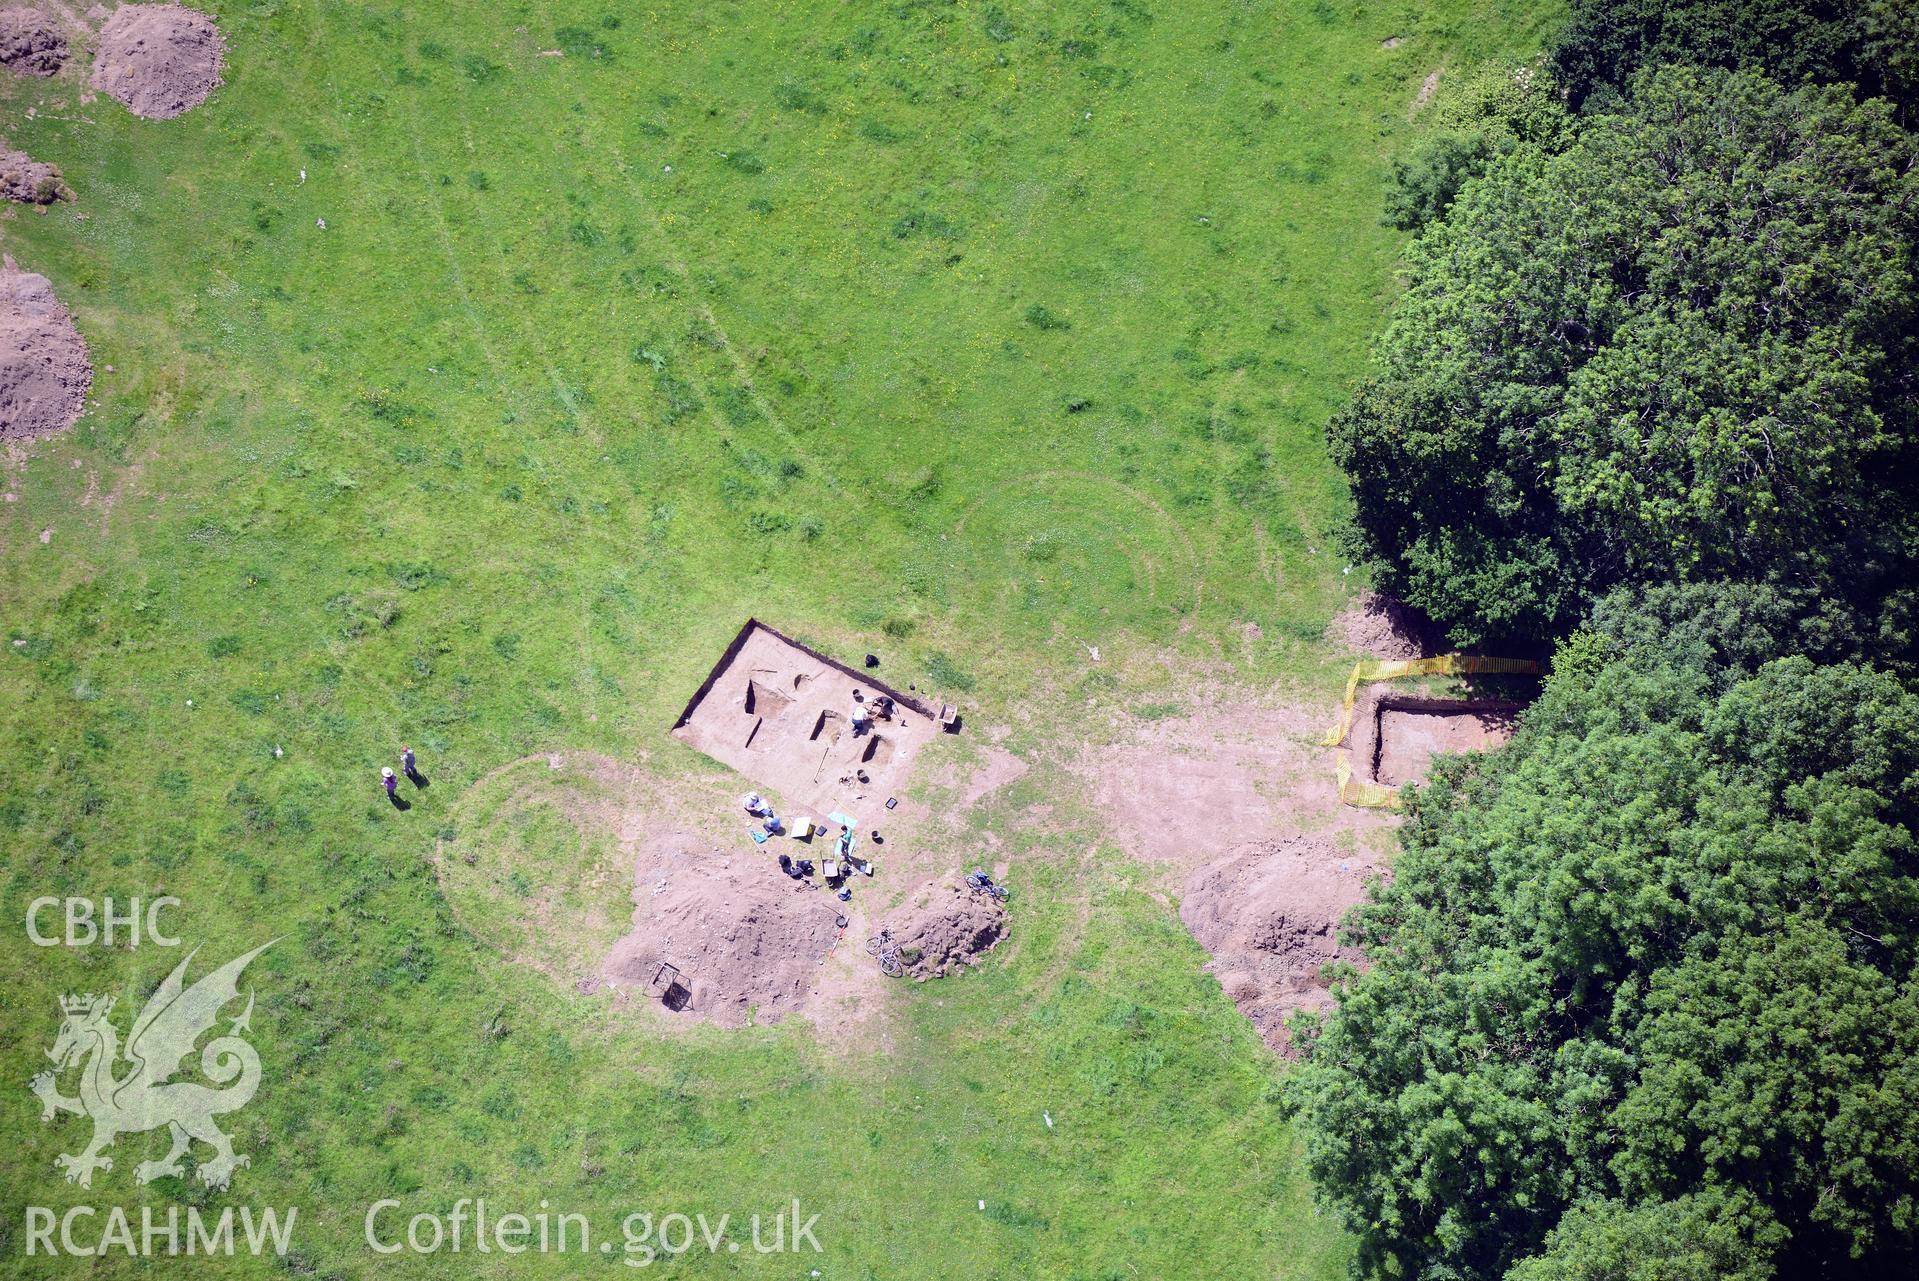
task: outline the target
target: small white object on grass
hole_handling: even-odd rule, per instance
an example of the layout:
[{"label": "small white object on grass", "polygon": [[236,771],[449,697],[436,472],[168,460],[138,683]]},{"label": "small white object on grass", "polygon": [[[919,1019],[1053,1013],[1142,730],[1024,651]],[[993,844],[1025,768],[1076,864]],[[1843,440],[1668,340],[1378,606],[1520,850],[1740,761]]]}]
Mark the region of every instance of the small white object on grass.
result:
[{"label": "small white object on grass", "polygon": [[1095,645],[1087,645],[1086,647],[1093,662],[1100,662],[1101,656],[1099,647]]},{"label": "small white object on grass", "polygon": [[303,168],[299,170],[299,183],[302,184],[307,180],[307,173]]},{"label": "small white object on grass", "polygon": [[1042,1115],[1047,1128],[1050,1130],[1055,1126],[1049,1112],[1043,1111]]},{"label": "small white object on grass", "polygon": [[978,1209],[983,1211],[985,1207],[985,1202],[983,1199],[978,1201]]},{"label": "small white object on grass", "polygon": [[189,708],[194,707],[194,701],[190,698],[185,700],[185,705]]},{"label": "small white object on grass", "polygon": [[316,218],[316,225],[318,229],[325,230],[327,225],[324,218]]}]

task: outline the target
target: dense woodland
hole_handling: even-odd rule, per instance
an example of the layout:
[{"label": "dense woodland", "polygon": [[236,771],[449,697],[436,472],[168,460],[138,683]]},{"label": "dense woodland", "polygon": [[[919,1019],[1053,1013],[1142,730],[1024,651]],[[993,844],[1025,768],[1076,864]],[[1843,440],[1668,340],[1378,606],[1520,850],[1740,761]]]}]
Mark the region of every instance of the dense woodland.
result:
[{"label": "dense woodland", "polygon": [[1355,492],[1351,545],[1383,587],[1425,610],[1461,644],[1551,647],[1552,675],[1512,741],[1496,753],[1450,760],[1410,799],[1395,873],[1348,922],[1371,963],[1349,977],[1289,1087],[1322,1193],[1360,1239],[1363,1274],[1433,1279],[1905,1277],[1919,1258],[1919,431],[1919,149],[1912,132],[1919,7],[1910,1],[1580,0],[1541,67],[1485,74],[1452,95],[1436,133],[1397,170],[1385,217],[1416,233],[1404,260],[1406,289],[1331,442]]}]

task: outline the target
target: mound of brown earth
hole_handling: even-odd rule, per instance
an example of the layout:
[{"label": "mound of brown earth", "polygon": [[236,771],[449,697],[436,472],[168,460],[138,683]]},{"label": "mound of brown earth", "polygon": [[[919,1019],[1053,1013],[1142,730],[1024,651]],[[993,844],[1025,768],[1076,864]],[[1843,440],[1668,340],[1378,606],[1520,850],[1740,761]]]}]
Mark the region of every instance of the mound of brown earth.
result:
[{"label": "mound of brown earth", "polygon": [[0,148],[0,198],[16,202],[42,205],[51,204],[63,198],[71,198],[73,193],[63,183],[60,171],[52,165],[34,161],[23,152]]},{"label": "mound of brown earth", "polygon": [[1334,617],[1328,629],[1328,635],[1348,648],[1383,660],[1396,661],[1426,657],[1443,651],[1445,639],[1424,613],[1382,593],[1368,592],[1351,608]]},{"label": "mound of brown earth", "polygon": [[839,936],[837,904],[821,890],[808,888],[781,875],[770,858],[717,856],[686,832],[670,832],[648,839],[635,861],[633,930],[615,945],[601,967],[601,979],[618,990],[726,1026],[773,1022],[799,1009],[815,986],[822,963]]},{"label": "mound of brown earth", "polygon": [[0,9],[0,65],[15,75],[49,77],[58,72],[68,57],[68,43],[58,26],[47,16],[30,8],[15,7]]},{"label": "mound of brown earth", "polygon": [[92,372],[85,344],[45,276],[20,270],[10,255],[0,261],[0,439],[28,438],[55,432],[71,426],[83,412]]},{"label": "mound of brown earth", "polygon": [[1187,884],[1180,914],[1192,936],[1214,957],[1209,966],[1224,990],[1278,1054],[1293,1054],[1284,1022],[1298,1010],[1322,1010],[1333,1004],[1324,968],[1333,961],[1360,962],[1361,953],[1338,942],[1338,923],[1345,912],[1363,897],[1365,879],[1376,870],[1363,855],[1343,855],[1322,839],[1296,836],[1246,845],[1196,872]]},{"label": "mound of brown earth", "polygon": [[175,117],[201,104],[220,83],[224,41],[210,16],[177,5],[136,4],[120,7],[101,28],[92,85],[123,103],[136,115],[157,120]]},{"label": "mound of brown earth", "polygon": [[919,981],[943,977],[963,966],[970,966],[1006,936],[1008,929],[1003,905],[993,897],[967,888],[956,872],[921,887],[904,906],[892,913],[883,923],[899,953],[906,973]]}]

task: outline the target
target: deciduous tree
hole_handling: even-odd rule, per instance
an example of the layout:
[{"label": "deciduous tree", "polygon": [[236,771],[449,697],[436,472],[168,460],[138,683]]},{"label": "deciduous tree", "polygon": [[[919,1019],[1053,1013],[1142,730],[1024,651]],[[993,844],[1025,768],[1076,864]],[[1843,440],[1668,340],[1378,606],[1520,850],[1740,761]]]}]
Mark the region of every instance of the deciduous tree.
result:
[{"label": "deciduous tree", "polygon": [[1380,586],[1429,611],[1461,641],[1562,635],[1614,583],[1725,580],[1766,583],[1836,614],[1876,654],[1911,651],[1919,526],[1912,475],[1919,474],[1919,294],[1914,282],[1919,196],[1915,146],[1882,103],[1859,104],[1839,88],[1785,89],[1753,73],[1669,67],[1641,78],[1628,110],[1590,120],[1575,144],[1556,154],[1532,145],[1499,157],[1407,251],[1407,283],[1365,379],[1330,427],[1331,451],[1350,476],[1356,505],[1354,551],[1375,565]]}]

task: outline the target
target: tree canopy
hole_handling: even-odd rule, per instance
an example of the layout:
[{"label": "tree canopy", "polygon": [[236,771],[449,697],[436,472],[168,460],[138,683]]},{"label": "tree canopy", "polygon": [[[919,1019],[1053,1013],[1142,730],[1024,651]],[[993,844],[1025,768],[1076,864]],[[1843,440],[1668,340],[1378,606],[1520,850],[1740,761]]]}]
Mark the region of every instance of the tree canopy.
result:
[{"label": "tree canopy", "polygon": [[1573,0],[1570,16],[1553,52],[1553,70],[1575,106],[1615,98],[1639,69],[1671,62],[1756,70],[1784,82],[1853,82],[1866,96],[1887,96],[1909,110],[1919,87],[1919,51],[1913,35],[1919,31],[1919,4],[1912,0]]},{"label": "tree canopy", "polygon": [[1450,85],[1433,110],[1433,128],[1407,159],[1394,159],[1381,221],[1404,230],[1418,230],[1445,214],[1466,182],[1483,174],[1493,158],[1528,145],[1551,151],[1562,149],[1571,140],[1572,122],[1556,85],[1532,67],[1482,67]]},{"label": "tree canopy", "polygon": [[1884,671],[1764,654],[1792,644],[1791,611],[1760,588],[1663,589],[1648,598],[1615,597],[1561,652],[1544,693],[1502,752],[1447,760],[1413,797],[1392,882],[1378,887],[1353,921],[1372,968],[1348,981],[1288,1087],[1305,1117],[1310,1172],[1362,1242],[1363,1269],[1420,1278],[1904,1276],[1919,1241],[1919,917],[1919,700]]},{"label": "tree canopy", "polygon": [[1350,476],[1357,510],[1352,550],[1373,565],[1379,586],[1430,612],[1462,642],[1565,635],[1593,600],[1617,583],[1732,580],[1771,584],[1828,612],[1872,653],[1911,651],[1919,525],[1910,478],[1919,464],[1919,305],[1914,259],[1919,236],[1919,153],[1882,102],[1859,102],[1841,88],[1809,86],[1789,91],[1755,73],[1670,66],[1641,76],[1618,113],[1589,117],[1571,146],[1520,145],[1499,156],[1408,249],[1407,282],[1366,377],[1330,428],[1331,451]]}]

